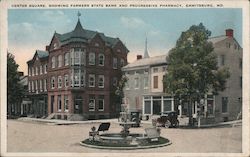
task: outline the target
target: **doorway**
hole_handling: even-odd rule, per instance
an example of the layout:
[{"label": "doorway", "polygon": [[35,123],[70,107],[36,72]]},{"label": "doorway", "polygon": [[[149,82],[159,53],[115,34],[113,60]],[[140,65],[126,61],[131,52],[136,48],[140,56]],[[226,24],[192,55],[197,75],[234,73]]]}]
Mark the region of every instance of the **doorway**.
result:
[{"label": "doorway", "polygon": [[83,112],[83,100],[82,96],[75,96],[74,105],[74,113],[78,114],[82,114]]}]

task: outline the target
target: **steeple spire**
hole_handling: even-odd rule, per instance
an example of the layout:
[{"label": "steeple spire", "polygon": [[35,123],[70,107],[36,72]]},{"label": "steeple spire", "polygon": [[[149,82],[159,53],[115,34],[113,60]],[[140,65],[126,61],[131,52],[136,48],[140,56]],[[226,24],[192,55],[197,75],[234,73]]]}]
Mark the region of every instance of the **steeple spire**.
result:
[{"label": "steeple spire", "polygon": [[149,56],[147,48],[147,36],[145,42],[145,47],[144,58],[149,58]]},{"label": "steeple spire", "polygon": [[82,14],[78,11],[77,15],[78,17],[78,22],[79,20],[79,19],[81,15]]}]

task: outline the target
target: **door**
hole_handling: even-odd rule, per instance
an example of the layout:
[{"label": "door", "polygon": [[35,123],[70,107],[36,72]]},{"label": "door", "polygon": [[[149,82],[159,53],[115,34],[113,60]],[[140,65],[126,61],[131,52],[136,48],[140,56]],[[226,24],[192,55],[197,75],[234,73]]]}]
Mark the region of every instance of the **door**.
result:
[{"label": "door", "polygon": [[83,108],[82,110],[83,106],[83,100],[82,96],[76,96],[74,102],[74,113],[79,114],[83,113]]},{"label": "door", "polygon": [[153,114],[156,115],[160,115],[161,111],[161,100],[153,100]]},{"label": "door", "polygon": [[50,108],[51,106],[51,113],[53,113],[54,101],[54,96],[51,96],[51,103],[49,104],[51,104]]}]

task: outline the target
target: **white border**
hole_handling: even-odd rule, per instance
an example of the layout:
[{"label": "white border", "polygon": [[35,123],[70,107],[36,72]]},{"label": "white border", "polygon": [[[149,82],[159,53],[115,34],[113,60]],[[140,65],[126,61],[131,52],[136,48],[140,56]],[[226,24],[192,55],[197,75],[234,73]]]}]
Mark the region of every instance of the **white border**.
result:
[{"label": "white border", "polygon": [[[247,0],[235,1],[187,1],[183,2],[179,0],[177,1],[156,1],[138,0],[134,1],[114,0],[105,0],[101,2],[96,0],[80,1],[60,1],[56,0],[52,1],[35,1],[20,0],[16,0],[10,1],[4,0],[0,2],[1,8],[0,21],[1,19],[1,28],[0,32],[1,36],[0,41],[1,51],[0,55],[1,65],[1,94],[1,156],[80,156],[127,156],[130,154],[122,153],[82,153],[7,153],[7,148],[6,141],[7,143],[6,128],[7,125],[6,120],[6,111],[7,107],[6,92],[7,87],[6,86],[6,72],[7,66],[6,62],[7,42],[7,10],[11,8],[11,4],[76,4],[119,4],[127,4],[131,3],[136,4],[160,4],[158,3],[171,4],[223,4],[225,8],[242,8],[243,14],[243,27],[242,31],[243,39],[243,84],[243,110],[242,149],[243,153],[179,153],[181,154],[175,153],[144,153],[133,153],[134,156],[167,156],[165,155],[172,156],[230,156],[234,157],[241,156],[249,156],[249,103],[250,99],[249,84],[249,78],[250,72],[249,61],[250,57],[249,44],[250,44],[249,39],[249,3]],[[27,9],[25,8],[13,8],[14,9]],[[26,8],[29,9],[39,9],[37,8]],[[74,7],[74,9],[78,9],[80,7]],[[43,8],[46,9],[53,9],[52,7],[50,8]],[[140,7],[136,9],[144,8],[145,7]],[[90,7],[93,8],[98,8],[96,7]],[[200,7],[194,7],[197,8],[202,8]],[[61,8],[55,8],[58,9],[63,9]]]}]

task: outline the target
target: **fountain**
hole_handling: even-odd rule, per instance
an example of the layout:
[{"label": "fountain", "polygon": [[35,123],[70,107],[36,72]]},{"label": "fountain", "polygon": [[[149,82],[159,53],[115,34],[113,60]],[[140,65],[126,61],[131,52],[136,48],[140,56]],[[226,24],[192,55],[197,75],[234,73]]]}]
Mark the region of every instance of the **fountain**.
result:
[{"label": "fountain", "polygon": [[134,149],[151,148],[169,145],[171,142],[167,139],[160,136],[160,128],[155,127],[147,128],[145,130],[146,134],[134,133],[130,133],[129,128],[130,130],[131,126],[135,124],[135,122],[128,121],[128,114],[127,110],[124,110],[121,115],[125,117],[122,117],[123,121],[120,121],[119,124],[122,128],[120,132],[121,133],[105,133],[99,134],[100,131],[105,131],[109,129],[110,122],[106,127],[103,122],[99,127],[97,131],[95,127],[92,127],[91,131],[89,133],[89,139],[83,140],[85,141],[80,142],[81,145],[88,147],[94,148],[111,149]]}]

